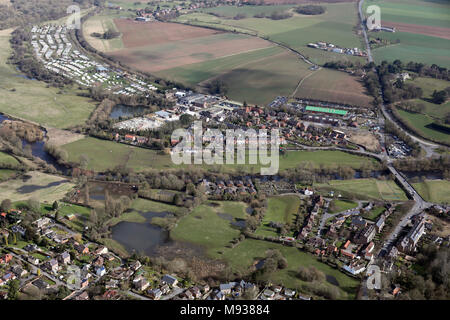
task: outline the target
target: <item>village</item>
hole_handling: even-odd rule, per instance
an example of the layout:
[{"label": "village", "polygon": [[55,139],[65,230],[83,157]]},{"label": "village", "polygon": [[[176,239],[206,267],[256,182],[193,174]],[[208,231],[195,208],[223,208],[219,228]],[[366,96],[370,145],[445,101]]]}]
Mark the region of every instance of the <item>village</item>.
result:
[{"label": "village", "polygon": [[[7,299],[8,292],[3,290],[11,281],[17,280],[21,291],[32,293],[39,292],[40,296],[56,295],[62,300],[91,300],[88,291],[94,287],[101,288],[92,299],[97,300],[120,300],[124,299],[155,300],[177,299],[184,300],[229,300],[238,299],[246,293],[255,299],[272,300],[287,300],[294,299],[307,300],[311,298],[300,295],[294,290],[277,286],[261,288],[252,283],[244,281],[224,283],[212,288],[207,284],[196,284],[170,274],[163,274],[136,259],[131,258],[124,260],[108,250],[106,246],[87,241],[77,234],[51,217],[43,217],[33,222],[31,226],[26,225],[21,221],[25,211],[12,209],[8,212],[3,212],[0,217],[1,223],[5,228],[0,229],[2,240],[7,247],[2,247],[0,254],[0,299]],[[14,235],[13,243],[8,244],[9,234]]]}]

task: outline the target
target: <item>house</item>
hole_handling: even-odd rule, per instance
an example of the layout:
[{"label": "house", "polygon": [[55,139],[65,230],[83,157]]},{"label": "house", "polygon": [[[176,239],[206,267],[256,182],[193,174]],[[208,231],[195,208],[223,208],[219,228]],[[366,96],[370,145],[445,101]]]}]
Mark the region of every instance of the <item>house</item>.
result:
[{"label": "house", "polygon": [[355,242],[359,244],[364,244],[368,243],[372,241],[376,234],[376,230],[374,225],[368,225],[357,233],[354,239]]},{"label": "house", "polygon": [[59,257],[60,262],[64,264],[69,264],[71,260],[70,254],[67,252],[63,252]]},{"label": "house", "polygon": [[263,293],[264,296],[270,299],[274,297],[275,296],[275,292],[273,292],[273,291],[269,289],[265,289]]},{"label": "house", "polygon": [[10,254],[6,254],[1,257],[0,258],[0,264],[5,264],[9,263],[12,259],[12,255]]},{"label": "house", "polygon": [[356,275],[364,271],[367,268],[363,265],[365,264],[360,264],[362,265],[347,265],[343,267],[344,270],[352,274],[352,275]]},{"label": "house", "polygon": [[419,216],[412,228],[399,244],[398,246],[398,250],[405,253],[409,253],[414,251],[417,244],[422,235],[425,233],[425,217],[423,216]]},{"label": "house", "polygon": [[367,221],[360,216],[355,216],[357,217],[353,217],[352,220],[351,224],[354,228],[358,229],[365,228],[367,225]]},{"label": "house", "polygon": [[76,243],[74,246],[74,249],[80,254],[88,254],[89,252],[89,248],[85,245]]},{"label": "house", "polygon": [[35,244],[30,244],[26,245],[23,249],[29,252],[32,252],[37,250],[37,245]]},{"label": "house", "polygon": [[170,286],[171,287],[175,287],[178,282],[178,280],[174,277],[170,275],[164,275],[161,281],[161,282],[166,284]]},{"label": "house", "polygon": [[105,287],[106,289],[117,288],[119,281],[115,279],[110,279],[109,281],[105,283]]},{"label": "house", "polygon": [[130,269],[134,271],[136,271],[140,268],[141,268],[142,265],[138,260],[134,262],[130,265]]},{"label": "house", "polygon": [[94,259],[93,264],[94,266],[99,267],[103,266],[104,262],[104,260],[102,256],[98,256],[98,257]]},{"label": "house", "polygon": [[18,278],[19,276],[19,278],[24,276],[28,274],[28,271],[24,269],[20,266],[19,265],[15,265],[11,270]]},{"label": "house", "polygon": [[210,286],[208,284],[204,284],[206,285],[202,286],[201,291],[202,289],[202,293],[206,293],[210,291]]},{"label": "house", "polygon": [[194,296],[192,292],[190,290],[186,290],[183,294],[183,296],[190,300],[194,300]]},{"label": "house", "polygon": [[89,296],[87,292],[85,291],[82,292],[82,293],[74,298],[74,300],[89,300]]},{"label": "house", "polygon": [[42,228],[47,225],[52,221],[49,218],[45,217],[43,218],[41,218],[35,221],[34,223],[37,227],[38,229],[42,229]]},{"label": "house", "polygon": [[234,287],[229,283],[227,284],[220,284],[219,288],[222,293],[226,295],[231,294],[231,289]]},{"label": "house", "polygon": [[32,256],[28,256],[27,261],[32,264],[35,265],[39,265],[40,261],[38,258]]},{"label": "house", "polygon": [[102,267],[98,267],[96,270],[96,272],[97,276],[101,277],[105,275],[106,274],[106,270],[104,266],[100,266]]},{"label": "house", "polygon": [[162,293],[163,294],[165,295],[169,293],[170,291],[170,287],[166,284],[164,284],[164,285],[160,287],[160,289]]},{"label": "house", "polygon": [[200,289],[197,287],[192,287],[190,290],[192,293],[194,297],[194,298],[198,299],[201,298],[202,295]]},{"label": "house", "polygon": [[142,291],[146,290],[149,286],[150,285],[148,281],[145,279],[142,278],[135,282],[134,283],[134,287],[135,285],[136,290],[141,291]]},{"label": "house", "polygon": [[160,299],[162,295],[162,291],[159,289],[151,289],[149,290],[148,291],[148,295],[154,300],[158,300]]},{"label": "house", "polygon": [[59,264],[58,266],[58,261],[56,259],[53,259],[49,260],[46,264],[47,268],[53,272],[53,273],[57,273],[58,272]]},{"label": "house", "polygon": [[382,214],[375,224],[376,232],[379,233],[381,232],[385,224],[386,215]]},{"label": "house", "polygon": [[286,288],[284,290],[284,295],[288,298],[292,298],[294,297],[296,292],[293,290]]}]

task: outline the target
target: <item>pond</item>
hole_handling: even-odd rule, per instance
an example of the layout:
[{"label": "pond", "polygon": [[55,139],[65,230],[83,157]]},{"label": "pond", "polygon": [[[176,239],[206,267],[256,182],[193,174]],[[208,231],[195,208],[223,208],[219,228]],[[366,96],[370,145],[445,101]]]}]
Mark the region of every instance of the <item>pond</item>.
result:
[{"label": "pond", "polygon": [[[54,166],[57,170],[62,172],[65,173],[67,172],[67,168],[57,163],[56,159],[45,150],[45,141],[36,141],[37,142],[30,143],[28,142],[24,139],[22,139],[22,148],[23,148],[27,145],[31,146],[32,155],[42,160],[48,164]],[[8,120],[12,120],[12,119],[2,114],[0,114],[0,125],[3,121]],[[47,133],[45,129],[44,130],[44,140],[46,139],[46,137]]]},{"label": "pond", "polygon": [[150,224],[153,217],[165,217],[172,213],[164,212],[141,212],[140,214],[145,217],[146,221],[145,223],[126,222],[121,222],[112,227],[112,239],[118,242],[125,247],[125,248],[130,254],[134,252],[151,256],[156,255],[159,247],[170,242],[169,232],[158,226]]},{"label": "pond", "polygon": [[338,281],[335,277],[330,275],[326,275],[326,281],[331,284],[337,286],[339,286],[339,282]]},{"label": "pond", "polygon": [[122,118],[126,118],[143,114],[150,111],[149,110],[148,108],[143,106],[128,106],[119,104],[114,106],[109,116],[112,119],[116,120]]}]

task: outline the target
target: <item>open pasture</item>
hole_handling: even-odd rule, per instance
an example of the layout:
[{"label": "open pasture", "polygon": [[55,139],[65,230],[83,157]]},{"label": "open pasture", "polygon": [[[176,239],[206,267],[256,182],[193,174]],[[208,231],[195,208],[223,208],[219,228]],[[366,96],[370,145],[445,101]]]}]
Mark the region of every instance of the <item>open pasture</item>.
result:
[{"label": "open pasture", "polygon": [[374,57],[377,62],[381,62],[382,60],[393,61],[397,59],[407,62],[411,61],[424,63],[429,65],[434,64],[444,67],[450,67],[450,59],[448,55],[450,48],[450,3],[445,1],[407,0],[394,0],[390,1],[382,0],[371,0],[364,3],[365,8],[370,5],[378,5],[381,10],[381,15],[382,25],[392,27],[396,27],[396,33],[386,32],[370,33],[374,36],[389,40],[392,44],[385,47],[378,48],[373,50]]},{"label": "open pasture", "polygon": [[53,201],[62,199],[66,193],[74,187],[74,184],[64,178],[35,171],[27,173],[24,177],[6,182],[0,183],[0,200],[9,199],[14,202],[31,199],[35,199],[41,202],[53,203]]}]

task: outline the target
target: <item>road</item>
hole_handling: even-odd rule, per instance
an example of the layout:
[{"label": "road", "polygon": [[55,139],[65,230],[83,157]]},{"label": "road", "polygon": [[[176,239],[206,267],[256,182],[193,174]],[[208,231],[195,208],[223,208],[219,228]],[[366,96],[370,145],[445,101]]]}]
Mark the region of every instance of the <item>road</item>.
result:
[{"label": "road", "polygon": [[361,0],[359,3],[359,15],[361,23],[361,27],[363,32],[364,40],[366,45],[366,49],[368,57],[368,61],[373,63],[373,59],[370,46],[369,43],[366,28],[366,26],[363,13],[362,12],[362,8],[364,0]]}]

